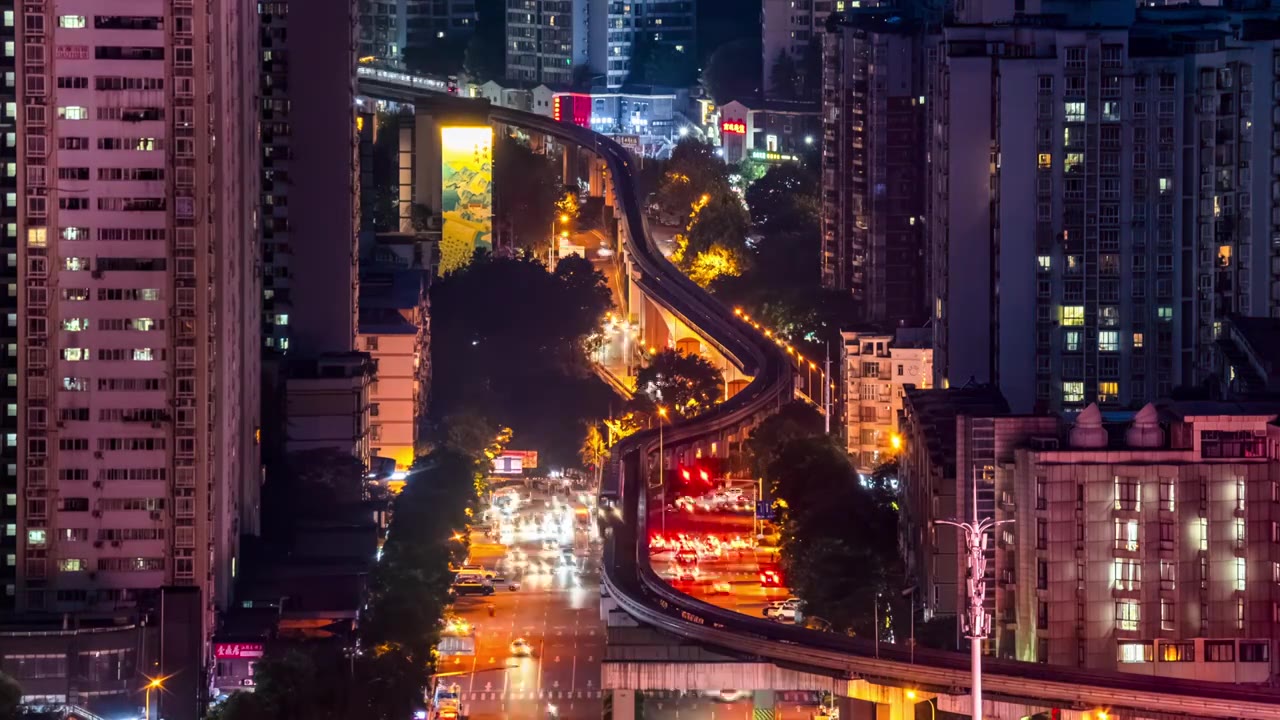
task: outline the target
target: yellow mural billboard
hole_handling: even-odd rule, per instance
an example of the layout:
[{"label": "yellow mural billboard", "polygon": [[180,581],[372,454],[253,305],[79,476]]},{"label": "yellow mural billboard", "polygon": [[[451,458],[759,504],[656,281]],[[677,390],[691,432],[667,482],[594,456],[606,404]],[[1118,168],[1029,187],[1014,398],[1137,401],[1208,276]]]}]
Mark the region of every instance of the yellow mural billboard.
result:
[{"label": "yellow mural billboard", "polygon": [[442,165],[441,210],[443,221],[439,270],[443,273],[459,268],[469,261],[475,249],[492,250],[493,129],[489,127],[446,126],[441,128],[441,161]]}]

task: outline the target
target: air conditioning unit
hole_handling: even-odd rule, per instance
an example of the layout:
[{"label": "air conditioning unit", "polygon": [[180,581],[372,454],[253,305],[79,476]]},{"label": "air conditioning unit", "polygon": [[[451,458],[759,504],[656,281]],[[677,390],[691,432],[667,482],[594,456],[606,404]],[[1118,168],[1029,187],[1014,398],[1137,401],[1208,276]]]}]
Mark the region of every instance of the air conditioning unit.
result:
[{"label": "air conditioning unit", "polygon": [[120,547],[121,543],[119,540],[113,540],[111,543],[112,547]]},{"label": "air conditioning unit", "polygon": [[100,510],[93,510],[91,514],[91,516],[96,518],[100,518],[102,514]]},{"label": "air conditioning unit", "polygon": [[102,481],[98,480],[94,480],[96,481],[93,481],[92,486],[96,488],[101,488],[102,486]]},{"label": "air conditioning unit", "polygon": [[103,541],[101,540],[96,540],[92,545],[96,548],[101,548],[103,545]]},{"label": "air conditioning unit", "polygon": [[161,511],[153,511],[149,514],[152,520],[161,520]]}]

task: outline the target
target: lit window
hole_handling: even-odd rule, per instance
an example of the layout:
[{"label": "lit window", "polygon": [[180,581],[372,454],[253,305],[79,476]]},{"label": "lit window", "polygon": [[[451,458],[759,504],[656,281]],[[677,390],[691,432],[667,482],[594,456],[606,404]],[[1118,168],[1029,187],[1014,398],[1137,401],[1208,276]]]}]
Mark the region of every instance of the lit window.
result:
[{"label": "lit window", "polygon": [[1207,518],[1197,518],[1198,527],[1200,550],[1203,551],[1208,551],[1208,541]]},{"label": "lit window", "polygon": [[1139,528],[1137,520],[1128,520],[1117,518],[1115,521],[1115,548],[1119,550],[1136,551],[1139,549]]},{"label": "lit window", "polygon": [[1236,580],[1235,587],[1236,591],[1244,591],[1246,580],[1246,559],[1238,556],[1235,560],[1235,576]]},{"label": "lit window", "polygon": [[1085,122],[1086,106],[1084,102],[1066,102],[1064,108],[1065,120],[1068,122]]},{"label": "lit window", "polygon": [[1140,332],[1134,332],[1133,335],[1133,349],[1139,349],[1144,347],[1144,334]]},{"label": "lit window", "polygon": [[1040,153],[1038,156],[1038,165],[1039,169],[1050,169],[1052,165],[1052,155],[1049,153]]},{"label": "lit window", "polygon": [[59,28],[67,28],[76,29],[86,27],[86,18],[82,15],[63,15],[59,17],[58,24]]},{"label": "lit window", "polygon": [[85,271],[90,270],[90,262],[89,258],[81,257],[68,257],[64,259],[64,269],[71,271]]},{"label": "lit window", "polygon": [[81,361],[86,361],[90,359],[90,350],[86,348],[64,348],[61,352],[62,359],[68,361],[74,362]]},{"label": "lit window", "polygon": [[1119,391],[1118,388],[1118,382],[1114,381],[1100,381],[1098,388],[1098,401],[1102,403],[1115,402],[1118,398]]},{"label": "lit window", "polygon": [[1130,591],[1136,591],[1141,589],[1141,565],[1138,559],[1114,559],[1114,587],[1119,590]]},{"label": "lit window", "polygon": [[29,545],[41,546],[45,544],[47,539],[46,530],[42,528],[38,529],[32,529],[28,530],[28,536],[27,541]]},{"label": "lit window", "polygon": [[88,108],[77,106],[58,107],[58,118],[68,120],[83,120],[88,119]]},{"label": "lit window", "polygon": [[133,350],[133,361],[150,361],[154,360],[154,354],[152,348],[137,348]]},{"label": "lit window", "polygon": [[1139,663],[1152,661],[1152,649],[1150,643],[1136,642],[1122,642],[1118,644],[1118,662],[1123,663]]},{"label": "lit window", "polygon": [[1083,326],[1085,310],[1083,306],[1075,305],[1073,306],[1060,306],[1060,324],[1064,326]]},{"label": "lit window", "polygon": [[1138,629],[1140,617],[1140,606],[1137,600],[1122,600],[1116,602],[1116,629],[1133,631]]},{"label": "lit window", "polygon": [[1170,306],[1160,306],[1158,309],[1158,319],[1164,322],[1171,322],[1173,317],[1173,308]]},{"label": "lit window", "polygon": [[1045,255],[1041,255],[1037,257],[1038,261],[1040,271],[1049,271],[1051,268],[1051,256]]},{"label": "lit window", "polygon": [[1081,335],[1080,331],[1070,330],[1065,332],[1064,339],[1064,346],[1066,351],[1071,352],[1078,352],[1080,349],[1080,343]]},{"label": "lit window", "polygon": [[1084,399],[1084,382],[1063,382],[1063,403],[1081,403]]},{"label": "lit window", "polygon": [[64,558],[59,560],[58,566],[61,572],[80,572],[85,570],[85,560],[76,558]]},{"label": "lit window", "polygon": [[1119,331],[1109,330],[1107,331],[1100,331],[1098,336],[1099,350],[1103,352],[1119,352]]},{"label": "lit window", "polygon": [[278,325],[289,325],[289,314],[277,314],[275,318],[275,323]]}]

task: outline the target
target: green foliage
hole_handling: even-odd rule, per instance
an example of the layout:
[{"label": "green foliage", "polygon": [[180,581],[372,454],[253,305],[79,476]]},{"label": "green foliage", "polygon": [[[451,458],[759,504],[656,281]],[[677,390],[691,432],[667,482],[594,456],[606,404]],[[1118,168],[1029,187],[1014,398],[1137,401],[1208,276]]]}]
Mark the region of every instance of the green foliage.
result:
[{"label": "green foliage", "polygon": [[[431,415],[438,427],[447,416],[468,413],[483,418],[491,429],[510,427],[520,448],[541,450],[548,465],[575,466],[581,439],[581,423],[607,417],[613,394],[592,372],[584,347],[588,337],[597,331],[611,301],[602,277],[584,259],[568,257],[552,273],[540,262],[527,257],[503,258],[481,255],[474,262],[434,283],[431,292],[433,381]],[[552,408],[563,421],[548,424],[546,416]]]},{"label": "green foliage", "polygon": [[880,618],[907,618],[906,601],[900,596],[906,579],[897,550],[897,514],[892,495],[862,485],[844,450],[821,432],[817,414],[792,404],[756,429],[748,443],[755,466],[763,469],[770,496],[778,501],[782,531],[781,563],[791,587],[806,601],[806,612],[830,622],[836,631],[872,635],[876,604],[880,603]]},{"label": "green foliage", "polygon": [[343,650],[334,643],[314,642],[302,647],[269,647],[266,655],[254,668],[255,688],[254,692],[235,692],[211,713],[211,720],[342,720],[366,702],[362,687],[353,680],[353,665],[344,656]]},{"label": "green foliage", "polygon": [[440,448],[416,462],[405,488],[393,501],[391,520],[380,561],[370,577],[368,606],[360,627],[362,653],[358,671],[366,688],[369,716],[381,719],[405,718],[422,695],[434,663],[432,651],[439,638],[440,624],[449,601],[450,563],[465,560],[467,545],[456,540],[477,510],[484,472],[483,459],[451,448]]},{"label": "green foliage", "polygon": [[762,75],[762,49],[759,32],[720,45],[710,57],[703,72],[702,83],[718,106],[736,99],[754,98],[759,92],[760,79]]},{"label": "green foliage", "polygon": [[821,436],[824,425],[821,413],[811,405],[802,401],[794,401],[782,407],[753,430],[747,440],[747,449],[753,464],[753,475],[762,477],[776,460],[776,453],[791,441],[803,438]]},{"label": "green foliage", "polygon": [[564,193],[558,165],[553,159],[535,151],[515,138],[504,136],[498,138],[494,151],[494,222],[509,230],[514,246],[545,256],[550,242],[553,222],[556,218],[556,203],[562,199]]},{"label": "green foliage", "polygon": [[697,355],[680,353],[673,350],[665,350],[650,357],[648,363],[638,372],[636,383],[637,392],[632,401],[635,411],[651,414],[659,407],[667,407],[672,414],[690,418],[723,400],[724,384],[722,373],[712,363]]},{"label": "green foliage", "polygon": [[715,153],[715,148],[708,143],[704,143],[692,138],[686,138],[677,144],[665,166],[665,173],[656,193],[656,200],[662,211],[681,218],[682,225],[704,194],[711,198],[729,194],[728,167]]},{"label": "green foliage", "polygon": [[745,194],[752,221],[757,230],[762,233],[803,230],[816,232],[819,223],[821,206],[818,180],[815,174],[798,163],[774,164],[756,181],[749,186]]}]

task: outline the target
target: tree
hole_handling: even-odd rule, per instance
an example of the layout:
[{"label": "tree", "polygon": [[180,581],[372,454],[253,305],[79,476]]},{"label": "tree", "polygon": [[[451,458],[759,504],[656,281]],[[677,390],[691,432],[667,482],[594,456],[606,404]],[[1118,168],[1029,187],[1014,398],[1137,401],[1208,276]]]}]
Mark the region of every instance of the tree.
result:
[{"label": "tree", "polygon": [[802,401],[792,401],[767,418],[751,432],[746,443],[748,452],[752,461],[754,475],[762,476],[776,459],[776,453],[788,443],[801,438],[820,436],[823,432],[823,419],[821,413],[811,405]]},{"label": "tree", "polygon": [[784,49],[779,51],[770,69],[770,82],[773,97],[782,100],[796,100],[799,81],[799,70],[790,52]]},{"label": "tree", "polygon": [[656,193],[656,200],[662,211],[680,218],[682,223],[688,218],[696,204],[703,201],[704,195],[708,198],[729,194],[728,169],[710,144],[691,138],[686,138],[677,144],[665,166],[665,173]]},{"label": "tree", "polygon": [[717,403],[723,398],[724,386],[722,374],[712,363],[697,355],[680,353],[673,350],[665,350],[650,357],[648,364],[638,372],[636,383],[637,390],[633,402],[638,410],[651,413],[658,407],[668,407],[672,413],[685,417],[691,417]]},{"label": "tree", "polygon": [[605,436],[601,433],[598,425],[590,423],[587,427],[582,446],[579,451],[579,456],[585,468],[594,469],[602,466],[609,455],[609,450]]},{"label": "tree", "polygon": [[14,678],[6,673],[0,672],[0,720],[14,720],[22,714],[21,704],[22,696],[22,688]]},{"label": "tree", "polygon": [[[587,339],[598,331],[612,299],[602,276],[584,258],[566,258],[550,273],[544,263],[527,257],[501,258],[486,256],[434,283],[431,289],[433,386],[430,413],[432,424],[444,431],[449,416],[470,413],[482,418],[491,428],[511,427],[520,448],[540,450],[540,459],[553,466],[577,466],[581,423],[596,422],[609,414],[610,402],[622,403],[592,370],[586,351]],[[547,408],[557,408],[564,422],[546,423]]]},{"label": "tree", "polygon": [[559,172],[555,163],[545,155],[535,152],[528,146],[509,136],[504,136],[498,139],[494,149],[494,199],[495,221],[511,227],[515,247],[530,250],[545,257],[550,242],[551,228],[556,216],[556,205],[564,196]]},{"label": "tree", "polygon": [[750,185],[745,194],[746,203],[749,208],[752,221],[757,230],[763,233],[809,230],[817,231],[821,208],[817,178],[812,172],[795,163],[784,163],[773,166],[758,180]]},{"label": "tree", "polygon": [[717,105],[723,105],[735,99],[753,98],[759,94],[762,71],[762,48],[760,36],[758,32],[720,45],[710,57],[703,72],[702,83]]}]

